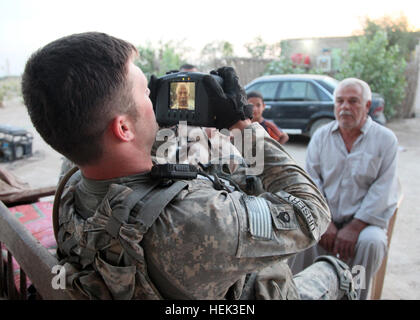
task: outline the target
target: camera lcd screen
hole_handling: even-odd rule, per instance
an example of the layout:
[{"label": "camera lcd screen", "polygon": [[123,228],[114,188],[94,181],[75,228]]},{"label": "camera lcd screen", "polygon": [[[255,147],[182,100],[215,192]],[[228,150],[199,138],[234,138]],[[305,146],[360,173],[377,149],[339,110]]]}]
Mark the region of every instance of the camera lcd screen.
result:
[{"label": "camera lcd screen", "polygon": [[170,94],[169,107],[170,109],[191,110],[195,110],[195,82],[187,82],[184,81],[180,82],[170,82]]}]

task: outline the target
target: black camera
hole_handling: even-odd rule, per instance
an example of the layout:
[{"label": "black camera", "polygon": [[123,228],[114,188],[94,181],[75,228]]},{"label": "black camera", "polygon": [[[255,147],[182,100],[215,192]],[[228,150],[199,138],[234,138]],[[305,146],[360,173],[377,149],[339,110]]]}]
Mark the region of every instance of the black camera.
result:
[{"label": "black camera", "polygon": [[[208,96],[202,81],[208,74],[197,72],[177,72],[168,74],[159,78],[157,90],[156,101],[154,106],[157,121],[161,126],[178,124],[181,121],[186,121],[188,125],[210,127],[215,127],[215,115],[209,101]],[[210,76],[214,77],[217,82],[222,86],[223,82],[222,78],[216,75],[211,74]]]}]

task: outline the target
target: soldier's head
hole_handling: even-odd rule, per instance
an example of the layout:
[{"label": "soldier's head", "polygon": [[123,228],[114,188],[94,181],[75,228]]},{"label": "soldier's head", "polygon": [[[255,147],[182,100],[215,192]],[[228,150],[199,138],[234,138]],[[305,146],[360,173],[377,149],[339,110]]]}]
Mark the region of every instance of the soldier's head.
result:
[{"label": "soldier's head", "polygon": [[265,105],[263,97],[260,93],[256,91],[252,91],[247,94],[248,103],[249,103],[253,105],[253,116],[252,121],[255,122],[261,122],[263,119],[262,114],[265,108]]},{"label": "soldier's head", "polygon": [[48,44],[34,53],[28,60],[22,79],[22,90],[24,101],[33,124],[44,140],[56,150],[77,164],[83,165],[92,163],[102,155],[103,151],[102,141],[104,133],[112,120],[118,114],[126,114],[134,119],[138,118],[138,110],[133,93],[133,82],[130,78],[130,69],[137,52],[136,48],[130,43],[103,33],[91,32],[63,37]]},{"label": "soldier's head", "polygon": [[336,88],[334,92],[334,96],[335,108],[334,107],[335,116],[341,128],[348,129],[360,129],[365,123],[371,105],[372,95],[371,90],[368,84],[360,79],[352,78],[348,78],[341,81]]}]

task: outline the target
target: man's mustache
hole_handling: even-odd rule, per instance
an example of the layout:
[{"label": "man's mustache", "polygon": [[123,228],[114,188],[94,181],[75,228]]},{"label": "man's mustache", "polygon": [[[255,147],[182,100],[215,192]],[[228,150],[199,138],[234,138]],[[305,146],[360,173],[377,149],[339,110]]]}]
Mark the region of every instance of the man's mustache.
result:
[{"label": "man's mustache", "polygon": [[353,115],[352,113],[348,111],[343,110],[339,112],[339,116],[353,116]]}]

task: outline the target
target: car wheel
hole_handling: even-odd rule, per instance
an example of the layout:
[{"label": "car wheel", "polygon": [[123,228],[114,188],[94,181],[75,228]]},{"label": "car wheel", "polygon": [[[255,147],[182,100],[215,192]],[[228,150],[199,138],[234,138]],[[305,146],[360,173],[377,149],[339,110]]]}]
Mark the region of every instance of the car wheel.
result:
[{"label": "car wheel", "polygon": [[19,146],[21,145],[15,147],[15,159],[19,159],[23,157],[24,153],[24,149],[23,146]]},{"label": "car wheel", "polygon": [[309,131],[309,136],[312,137],[316,131],[317,130],[323,126],[335,120],[331,119],[332,118],[322,118],[313,122],[313,123]]}]

